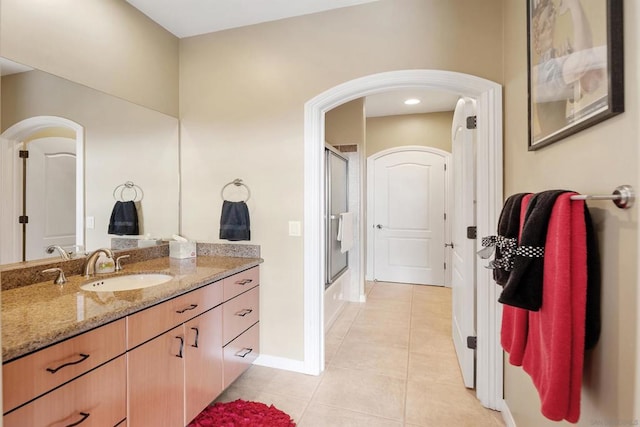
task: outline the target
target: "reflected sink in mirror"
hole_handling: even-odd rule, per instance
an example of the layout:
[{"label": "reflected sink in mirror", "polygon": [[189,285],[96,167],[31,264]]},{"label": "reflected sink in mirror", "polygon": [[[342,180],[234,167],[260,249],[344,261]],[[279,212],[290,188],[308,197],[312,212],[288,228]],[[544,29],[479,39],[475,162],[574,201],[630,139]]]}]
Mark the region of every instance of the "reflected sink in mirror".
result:
[{"label": "reflected sink in mirror", "polygon": [[173,275],[160,273],[148,273],[146,274],[131,274],[94,280],[80,286],[81,290],[97,292],[112,292],[134,290],[156,286],[167,282],[173,279]]}]

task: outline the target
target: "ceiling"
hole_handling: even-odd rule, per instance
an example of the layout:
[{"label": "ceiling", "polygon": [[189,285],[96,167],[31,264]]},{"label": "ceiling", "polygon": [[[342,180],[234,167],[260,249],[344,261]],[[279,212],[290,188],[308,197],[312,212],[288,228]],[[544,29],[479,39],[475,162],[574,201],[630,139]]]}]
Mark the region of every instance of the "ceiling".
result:
[{"label": "ceiling", "polygon": [[[428,113],[447,111],[453,111],[460,95],[448,92],[415,88],[417,89],[400,89],[369,96],[365,97],[365,113],[367,117],[375,117],[396,115]],[[418,105],[405,105],[404,101],[411,98],[415,98],[421,101]]]},{"label": "ceiling", "polygon": [[376,1],[376,0],[232,0],[128,0],[126,1],[176,36],[182,38],[260,23],[309,14]]}]

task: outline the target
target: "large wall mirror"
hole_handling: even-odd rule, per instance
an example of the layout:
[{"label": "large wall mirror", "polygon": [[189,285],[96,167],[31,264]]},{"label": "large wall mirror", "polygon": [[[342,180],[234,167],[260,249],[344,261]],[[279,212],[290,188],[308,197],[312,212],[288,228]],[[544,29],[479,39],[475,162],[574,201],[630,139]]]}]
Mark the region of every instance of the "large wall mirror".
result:
[{"label": "large wall mirror", "polygon": [[58,245],[70,251],[88,251],[111,245],[111,238],[119,236],[107,233],[116,201],[133,201],[136,207],[139,224],[138,234],[159,238],[169,237],[179,230],[179,166],[178,119],[50,74],[11,62],[1,58],[1,120],[0,159],[1,165],[0,260],[2,264],[57,256],[57,252],[47,253],[46,247]]}]

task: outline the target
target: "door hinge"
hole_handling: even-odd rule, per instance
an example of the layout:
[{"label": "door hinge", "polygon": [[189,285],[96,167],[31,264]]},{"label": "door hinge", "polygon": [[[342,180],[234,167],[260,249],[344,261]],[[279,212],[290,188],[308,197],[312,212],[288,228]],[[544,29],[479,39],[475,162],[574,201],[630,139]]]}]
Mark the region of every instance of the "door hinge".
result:
[{"label": "door hinge", "polygon": [[445,261],[444,266],[444,270],[448,269],[447,268],[447,265]]},{"label": "door hinge", "polygon": [[19,158],[29,158],[29,151],[27,150],[19,150]]},{"label": "door hinge", "polygon": [[477,349],[477,337],[475,336],[468,336],[467,339],[467,348],[475,350]]},{"label": "door hinge", "polygon": [[466,117],[466,128],[469,129],[476,129],[477,127],[477,116],[473,115],[475,116],[470,116]]},{"label": "door hinge", "polygon": [[477,237],[477,227],[475,226],[471,226],[467,227],[467,238],[470,239],[476,239]]},{"label": "door hinge", "polygon": [[444,220],[446,221],[447,220],[447,216],[446,212],[442,215],[444,215]]},{"label": "door hinge", "polygon": [[447,169],[447,165],[445,162],[444,167],[445,172]]},{"label": "door hinge", "polygon": [[18,217],[20,225],[21,224],[27,224],[29,221],[28,216],[24,215],[22,215]]}]

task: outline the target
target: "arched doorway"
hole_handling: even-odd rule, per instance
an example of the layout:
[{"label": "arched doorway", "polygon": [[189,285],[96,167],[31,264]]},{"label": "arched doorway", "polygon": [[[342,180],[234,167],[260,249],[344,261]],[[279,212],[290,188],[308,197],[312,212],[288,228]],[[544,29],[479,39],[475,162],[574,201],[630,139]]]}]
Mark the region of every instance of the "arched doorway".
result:
[{"label": "arched doorway", "polygon": [[[305,116],[304,249],[304,366],[306,374],[319,374],[324,368],[323,302],[324,280],[324,225],[322,215],[324,204],[322,192],[324,176],[323,158],[324,146],[324,116],[326,112],[346,102],[362,97],[390,90],[416,87],[448,91],[475,99],[477,103],[477,148],[476,161],[478,166],[477,211],[477,236],[486,236],[494,233],[502,203],[502,88],[497,83],[471,75],[441,70],[400,70],[371,75],[349,81],[323,92],[305,104]],[[480,268],[477,272],[477,316],[478,338],[477,363],[479,367],[476,385],[477,395],[484,406],[499,410],[502,400],[502,355],[499,342],[500,310],[497,304],[498,292],[490,276],[490,270]]]},{"label": "arched doorway", "polygon": [[38,116],[25,119],[13,125],[3,132],[0,140],[2,172],[2,200],[0,216],[0,231],[3,237],[0,252],[2,256],[0,262],[4,263],[20,261],[25,243],[22,231],[22,225],[15,219],[21,215],[23,198],[22,178],[23,173],[19,151],[24,149],[23,142],[36,138],[41,142],[61,133],[71,140],[71,144],[75,145],[75,176],[71,178],[75,192],[74,202],[75,226],[75,245],[84,246],[84,129],[81,125],[65,118],[54,116]]}]

